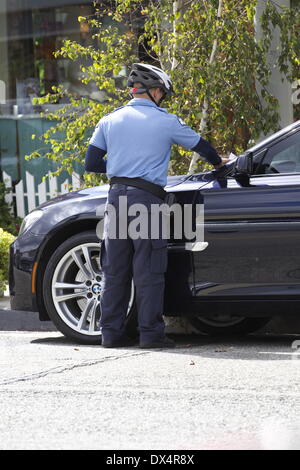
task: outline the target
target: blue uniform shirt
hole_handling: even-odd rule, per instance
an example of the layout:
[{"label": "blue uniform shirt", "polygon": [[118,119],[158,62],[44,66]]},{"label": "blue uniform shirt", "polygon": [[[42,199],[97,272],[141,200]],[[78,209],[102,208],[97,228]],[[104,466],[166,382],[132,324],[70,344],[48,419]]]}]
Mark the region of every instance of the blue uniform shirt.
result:
[{"label": "blue uniform shirt", "polygon": [[101,118],[95,130],[89,143],[107,152],[108,156],[106,171],[109,178],[114,176],[139,177],[162,186],[166,186],[168,167],[172,144],[178,144],[187,149],[191,149],[196,146],[200,139],[199,135],[174,114],[168,113],[166,109],[158,107],[152,101],[142,98],[134,98],[126,105]]}]

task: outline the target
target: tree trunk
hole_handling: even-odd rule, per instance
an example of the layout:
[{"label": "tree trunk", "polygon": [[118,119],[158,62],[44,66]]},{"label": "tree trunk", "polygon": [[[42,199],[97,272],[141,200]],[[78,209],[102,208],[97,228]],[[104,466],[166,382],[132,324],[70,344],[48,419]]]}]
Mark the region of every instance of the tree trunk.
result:
[{"label": "tree trunk", "polygon": [[[185,1],[183,0],[175,0],[173,3],[173,13],[174,17],[173,24],[173,32],[175,39],[177,35],[177,28],[178,18],[176,18],[177,13],[179,12],[182,14],[184,7]],[[173,49],[171,70],[174,70],[178,64],[178,62],[175,56],[176,46],[176,42]]]},{"label": "tree trunk", "polygon": [[[281,51],[281,45],[280,30],[277,25],[275,28],[271,26],[273,36],[270,48],[267,57],[268,62],[271,72],[268,85],[268,91],[278,99],[279,105],[278,111],[280,118],[279,124],[281,128],[285,127],[293,122],[292,85],[286,77],[284,73],[281,72],[278,66],[274,67],[274,63],[277,61]],[[255,30],[257,41],[264,37],[263,36],[262,29],[260,24],[261,18],[266,6],[262,0],[258,0],[255,15]],[[276,7],[280,12],[280,7],[286,7],[291,8],[291,0],[276,0]],[[264,108],[267,105],[261,94],[262,87],[257,80],[256,85],[257,91],[261,102]],[[265,135],[261,133],[261,138],[265,138]]]},{"label": "tree trunk", "polygon": [[[176,14],[179,12],[182,14],[184,11],[185,4],[185,0],[175,0],[172,5],[174,18],[172,27],[174,36],[176,39],[177,33],[177,24],[179,20],[180,19],[176,18]],[[177,52],[178,48],[178,46],[176,42],[175,43],[172,51],[171,70],[173,70],[177,67],[178,63],[177,59],[175,57],[175,52]],[[169,172],[172,172],[172,162],[170,159],[168,168]]]},{"label": "tree trunk", "polygon": [[[174,17],[173,23],[168,22],[156,25],[156,32],[159,44],[161,44],[161,32],[164,31],[173,32],[175,39],[177,35],[177,25],[181,18],[176,18],[176,14],[179,12],[182,14],[185,10],[186,0],[174,0],[171,7]],[[158,54],[158,58],[162,69],[169,69],[173,70],[178,66],[178,62],[175,58],[175,52],[178,51],[178,45],[175,43],[172,48],[168,55],[161,46],[159,49]],[[162,45],[165,46],[165,44]]]},{"label": "tree trunk", "polygon": [[[199,130],[200,136],[204,132],[207,126],[208,114],[209,103],[207,97],[204,100],[202,110],[202,115],[200,123]],[[194,151],[190,164],[188,174],[191,174],[195,172],[197,166],[197,162],[199,158],[199,154]],[[214,62],[218,44],[218,40],[216,36],[213,42],[212,50],[209,61],[209,66],[211,66]],[[221,19],[222,14],[223,4],[223,0],[219,0],[217,16],[217,20]]]}]

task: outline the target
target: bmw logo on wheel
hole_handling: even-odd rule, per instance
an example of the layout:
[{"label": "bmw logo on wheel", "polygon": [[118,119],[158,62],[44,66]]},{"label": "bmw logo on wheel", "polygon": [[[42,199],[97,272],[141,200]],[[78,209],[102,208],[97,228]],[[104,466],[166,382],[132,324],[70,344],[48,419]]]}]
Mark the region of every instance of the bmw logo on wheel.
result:
[{"label": "bmw logo on wheel", "polygon": [[101,289],[99,284],[95,284],[92,288],[93,293],[97,295],[100,294]]}]

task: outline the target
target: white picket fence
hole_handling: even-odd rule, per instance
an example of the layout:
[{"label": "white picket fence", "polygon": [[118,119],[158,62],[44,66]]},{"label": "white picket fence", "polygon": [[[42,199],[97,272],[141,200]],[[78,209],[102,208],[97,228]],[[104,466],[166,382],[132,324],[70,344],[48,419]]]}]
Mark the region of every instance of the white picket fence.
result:
[{"label": "white picket fence", "polygon": [[[27,171],[26,172],[25,181],[21,180],[15,185],[14,190],[7,193],[5,197],[6,201],[10,204],[15,204],[16,210],[18,216],[24,218],[25,216],[39,205],[61,194],[68,193],[69,191],[69,185],[72,185],[72,192],[80,188],[80,175],[73,173],[71,180],[67,179],[58,187],[57,177],[50,176],[44,181],[37,185],[35,183],[35,177]],[[3,180],[6,187],[12,189],[12,179],[6,172],[2,172]]]}]

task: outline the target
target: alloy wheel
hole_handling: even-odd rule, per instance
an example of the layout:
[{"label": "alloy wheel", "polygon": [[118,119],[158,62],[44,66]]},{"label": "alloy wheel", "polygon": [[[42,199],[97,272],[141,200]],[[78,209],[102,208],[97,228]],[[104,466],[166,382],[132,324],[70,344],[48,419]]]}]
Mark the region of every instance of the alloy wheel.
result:
[{"label": "alloy wheel", "polygon": [[[100,264],[100,247],[99,243],[82,243],[69,250],[61,259],[58,263],[54,271],[51,285],[52,297],[54,305],[58,314],[65,324],[75,331],[82,334],[90,336],[97,336],[101,334],[100,327],[100,299],[103,288],[103,277]],[[131,296],[128,308],[128,314],[132,306],[134,299],[134,289],[132,284]]]}]

